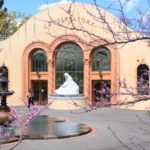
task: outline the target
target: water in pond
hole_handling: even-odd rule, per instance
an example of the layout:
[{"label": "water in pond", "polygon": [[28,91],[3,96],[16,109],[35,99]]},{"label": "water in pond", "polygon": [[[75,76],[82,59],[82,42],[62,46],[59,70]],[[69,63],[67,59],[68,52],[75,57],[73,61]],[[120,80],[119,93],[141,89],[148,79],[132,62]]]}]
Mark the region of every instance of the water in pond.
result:
[{"label": "water in pond", "polygon": [[[91,130],[91,128],[84,124],[80,123],[65,121],[64,119],[58,118],[52,118],[45,115],[41,116],[36,117],[34,120],[33,119],[27,128],[24,138],[25,139],[49,139],[60,138],[64,138],[76,136],[82,135],[90,132]],[[10,138],[2,139],[0,139],[0,143],[5,143],[14,142],[18,140],[19,138],[19,133],[18,131],[14,129]],[[9,129],[10,131],[10,128],[6,127],[5,126],[5,130]],[[14,132],[15,130],[16,132],[16,133]]]},{"label": "water in pond", "polygon": [[39,116],[33,120],[30,124],[27,130],[26,135],[29,138],[62,138],[67,137],[81,135],[90,132],[90,128],[84,124],[80,124],[75,122],[69,122],[62,119],[52,118],[51,118],[47,116]]}]

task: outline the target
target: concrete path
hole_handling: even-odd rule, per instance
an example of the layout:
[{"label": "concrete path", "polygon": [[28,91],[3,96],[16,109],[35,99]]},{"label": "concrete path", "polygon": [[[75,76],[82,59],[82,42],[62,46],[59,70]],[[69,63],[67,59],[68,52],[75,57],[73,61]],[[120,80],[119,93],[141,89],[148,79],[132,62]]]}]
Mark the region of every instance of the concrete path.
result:
[{"label": "concrete path", "polygon": [[[69,111],[53,110],[47,109],[41,114],[48,115],[54,117],[64,118],[69,120],[73,122],[85,123],[93,128],[92,132],[86,135],[75,137],[62,139],[42,140],[24,140],[20,145],[15,148],[15,150],[150,150],[150,117],[147,111],[126,110],[124,109],[101,108],[101,109],[94,110],[90,112],[75,114],[77,113],[72,113],[68,110]],[[12,144],[7,144],[2,146],[1,150],[8,150],[14,143]],[[18,108],[24,111],[29,111],[25,108]]]}]

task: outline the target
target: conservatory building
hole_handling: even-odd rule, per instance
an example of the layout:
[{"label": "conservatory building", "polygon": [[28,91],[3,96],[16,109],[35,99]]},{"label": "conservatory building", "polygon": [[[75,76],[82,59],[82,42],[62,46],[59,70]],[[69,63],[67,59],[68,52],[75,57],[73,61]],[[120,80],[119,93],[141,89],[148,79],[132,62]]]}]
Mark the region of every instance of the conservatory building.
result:
[{"label": "conservatory building", "polygon": [[[29,89],[33,89],[35,97],[35,103],[38,105],[43,105],[48,103],[48,96],[53,94],[56,89],[64,82],[64,73],[68,72],[79,86],[79,92],[87,97],[87,103],[94,105],[98,98],[104,97],[99,93],[102,87],[106,86],[110,93],[117,93],[119,90],[118,81],[125,80],[128,85],[138,89],[137,86],[138,79],[142,71],[149,71],[150,65],[150,48],[147,41],[138,41],[127,44],[123,46],[117,45],[117,43],[113,43],[113,36],[103,27],[103,23],[96,20],[93,16],[98,13],[94,6],[90,5],[85,5],[78,3],[72,4],[71,9],[73,16],[71,20],[67,11],[70,7],[69,3],[58,5],[45,9],[33,16],[19,28],[17,32],[7,39],[3,41],[0,41],[0,66],[5,65],[8,71],[9,89],[16,92],[8,98],[8,104],[16,106],[24,105],[27,95]],[[107,18],[110,22],[114,31],[120,30],[120,25],[117,26],[118,20],[110,14],[100,9],[101,11],[105,12]],[[107,100],[113,104],[115,104],[121,100],[120,94],[111,96]],[[149,88],[149,77],[146,78]],[[93,12],[93,15],[92,15],[88,12]],[[112,43],[114,44],[107,44]]]}]

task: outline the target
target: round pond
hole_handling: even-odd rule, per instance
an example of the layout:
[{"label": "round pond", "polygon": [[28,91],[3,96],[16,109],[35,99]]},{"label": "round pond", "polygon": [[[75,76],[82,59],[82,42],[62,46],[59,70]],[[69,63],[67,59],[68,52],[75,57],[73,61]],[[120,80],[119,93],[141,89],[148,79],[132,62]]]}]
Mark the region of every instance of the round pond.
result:
[{"label": "round pond", "polygon": [[[66,138],[70,137],[83,135],[89,133],[91,130],[92,129],[88,126],[84,124],[80,123],[65,121],[64,119],[58,118],[52,118],[48,116],[44,115],[36,117],[34,120],[31,121],[31,122],[28,127],[27,126],[26,132],[23,138],[24,139],[51,139],[62,138]],[[14,135],[14,131],[11,137],[4,139],[0,139],[0,143],[4,143],[15,142],[19,139],[20,132],[17,128],[17,130],[14,129],[15,133]],[[6,130],[7,130],[6,126],[5,129]]]}]

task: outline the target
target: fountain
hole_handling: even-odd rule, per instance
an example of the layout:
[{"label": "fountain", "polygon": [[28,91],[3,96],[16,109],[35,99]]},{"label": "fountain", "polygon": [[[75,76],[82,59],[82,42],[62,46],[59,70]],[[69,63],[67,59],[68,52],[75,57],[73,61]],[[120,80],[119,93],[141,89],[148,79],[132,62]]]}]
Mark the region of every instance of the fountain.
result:
[{"label": "fountain", "polygon": [[3,65],[1,68],[0,73],[1,71],[0,76],[1,74],[0,81],[0,96],[1,100],[0,111],[0,125],[4,125],[8,123],[9,123],[10,119],[11,111],[8,105],[7,104],[7,96],[11,95],[15,92],[13,91],[9,91],[8,88],[8,73],[7,68]]},{"label": "fountain", "polygon": [[64,74],[65,81],[59,88],[55,90],[54,94],[50,95],[48,98],[48,99],[50,103],[52,102],[52,104],[50,106],[50,108],[55,109],[65,110],[70,109],[78,109],[85,108],[86,106],[87,97],[82,94],[79,94],[79,87],[73,80],[71,76],[67,73]]},{"label": "fountain", "polygon": [[1,102],[0,109],[0,143],[3,143],[4,140],[14,136],[15,134],[15,128],[11,127],[10,123],[11,123],[12,120],[10,119],[11,115],[11,110],[9,106],[7,104],[7,96],[11,95],[15,92],[11,91],[9,91],[8,88],[8,73],[7,68],[3,65],[0,69],[0,98]]}]

